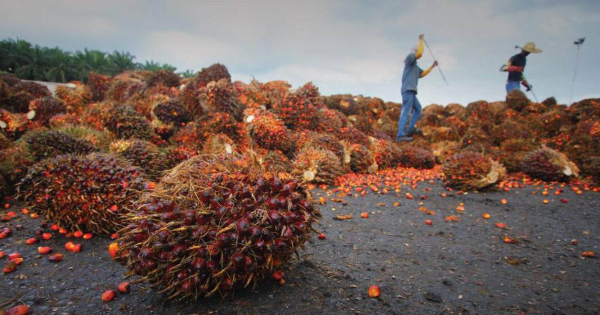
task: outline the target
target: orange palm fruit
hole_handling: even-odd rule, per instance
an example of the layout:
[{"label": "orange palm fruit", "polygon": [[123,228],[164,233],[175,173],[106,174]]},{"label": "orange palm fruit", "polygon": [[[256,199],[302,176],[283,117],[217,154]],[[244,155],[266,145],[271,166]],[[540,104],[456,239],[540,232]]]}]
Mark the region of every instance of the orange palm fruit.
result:
[{"label": "orange palm fruit", "polygon": [[54,262],[58,262],[62,261],[63,257],[63,255],[59,253],[53,255],[50,255],[48,258],[49,261]]},{"label": "orange palm fruit", "polygon": [[52,248],[50,247],[38,247],[38,252],[41,254],[47,254],[51,252],[52,252]]},{"label": "orange palm fruit", "polygon": [[128,293],[130,290],[130,283],[128,282],[123,282],[119,284],[117,288],[120,293]]},{"label": "orange palm fruit", "polygon": [[374,285],[373,285],[369,287],[368,292],[369,297],[374,298],[378,298],[380,295],[380,288],[378,286]]},{"label": "orange palm fruit", "polygon": [[368,212],[365,212],[361,213],[361,218],[368,218],[369,216]]},{"label": "orange palm fruit", "polygon": [[116,258],[119,248],[118,244],[115,242],[112,243],[108,246],[110,256],[114,259]]},{"label": "orange palm fruit", "polygon": [[116,292],[113,290],[106,290],[102,295],[102,301],[104,302],[108,302],[114,299],[116,295]]},{"label": "orange palm fruit", "polygon": [[27,305],[21,304],[23,305],[18,305],[8,310],[6,314],[9,315],[25,315],[29,314],[29,308]]}]

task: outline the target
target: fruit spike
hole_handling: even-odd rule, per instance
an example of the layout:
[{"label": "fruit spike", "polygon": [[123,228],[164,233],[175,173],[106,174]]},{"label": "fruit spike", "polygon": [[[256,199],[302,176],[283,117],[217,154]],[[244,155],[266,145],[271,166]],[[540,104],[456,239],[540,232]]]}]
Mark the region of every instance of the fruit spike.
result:
[{"label": "fruit spike", "polygon": [[476,190],[488,188],[502,181],[506,178],[506,169],[500,164],[490,158],[477,153],[469,152],[465,152],[453,156],[447,159],[443,166],[443,170],[446,177],[446,184],[454,188],[467,190],[469,189]]},{"label": "fruit spike", "polygon": [[120,231],[118,241],[109,246],[109,253],[130,270],[129,274],[136,274],[166,294],[169,299],[195,298],[217,294],[225,295],[234,290],[249,286],[273,274],[274,270],[280,270],[296,251],[304,246],[320,214],[309,201],[304,188],[289,179],[290,175],[282,174],[276,176],[262,171],[252,158],[234,154],[218,156],[197,156],[181,164],[164,177],[155,188],[142,196],[138,213],[129,215],[129,225]]}]

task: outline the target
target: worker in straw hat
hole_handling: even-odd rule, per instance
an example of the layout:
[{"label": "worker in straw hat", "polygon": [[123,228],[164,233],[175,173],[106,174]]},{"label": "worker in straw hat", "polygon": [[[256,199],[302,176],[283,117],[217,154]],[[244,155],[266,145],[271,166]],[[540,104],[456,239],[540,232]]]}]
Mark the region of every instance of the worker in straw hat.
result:
[{"label": "worker in straw hat", "polygon": [[535,44],[531,42],[527,42],[521,49],[521,52],[511,57],[506,65],[503,69],[509,72],[507,81],[506,86],[506,90],[508,94],[513,90],[520,90],[520,83],[526,88],[526,91],[530,91],[532,86],[528,83],[523,74],[524,69],[526,64],[526,57],[531,53],[541,53],[543,50],[536,48]]},{"label": "worker in straw hat", "polygon": [[[414,139],[409,136],[418,132],[415,127],[423,109],[416,96],[418,80],[430,73],[432,69],[439,64],[436,60],[427,70],[422,70],[417,64],[417,60],[422,57],[424,49],[424,35],[421,33],[417,47],[412,50],[407,56],[404,61],[404,69],[402,77],[402,84],[401,88],[402,100],[402,107],[398,127],[398,132],[396,138],[396,142],[411,141]],[[404,130],[408,122],[408,133]]]}]

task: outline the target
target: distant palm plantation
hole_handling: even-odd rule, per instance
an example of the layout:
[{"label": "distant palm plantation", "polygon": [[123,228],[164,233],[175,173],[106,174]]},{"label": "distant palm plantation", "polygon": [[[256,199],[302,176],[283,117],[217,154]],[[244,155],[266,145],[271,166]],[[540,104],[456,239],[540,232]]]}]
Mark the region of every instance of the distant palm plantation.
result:
[{"label": "distant palm plantation", "polygon": [[[113,76],[127,70],[147,70],[151,71],[166,70],[175,72],[177,67],[167,64],[163,64],[153,61],[147,61],[143,64],[135,62],[135,56],[128,52],[116,51],[108,53],[97,50],[87,50],[72,52],[64,51],[57,47],[51,48],[34,45],[24,40],[18,39],[5,39],[0,42],[0,71],[14,74],[21,79],[42,81],[61,82],[79,81],[86,82],[89,72],[94,72],[105,75]],[[179,74],[184,77],[194,76],[195,72],[188,70]]]}]

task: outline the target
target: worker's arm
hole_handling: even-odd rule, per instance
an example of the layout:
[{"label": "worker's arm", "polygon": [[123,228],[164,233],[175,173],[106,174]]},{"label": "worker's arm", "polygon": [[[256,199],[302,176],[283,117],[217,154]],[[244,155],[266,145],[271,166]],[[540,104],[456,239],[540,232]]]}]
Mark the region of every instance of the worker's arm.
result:
[{"label": "worker's arm", "polygon": [[530,91],[532,87],[533,86],[529,84],[526,79],[524,75],[522,78],[521,84],[526,88],[526,91]]},{"label": "worker's arm", "polygon": [[508,68],[508,72],[522,72],[524,71],[524,67],[522,67],[510,65]]},{"label": "worker's arm", "polygon": [[415,57],[416,59],[420,59],[422,56],[424,49],[424,35],[422,34],[420,35],[419,36],[419,41],[416,52],[415,53]]},{"label": "worker's arm", "polygon": [[434,67],[438,65],[437,59],[430,67],[421,73],[420,78],[422,78],[429,74]]}]

